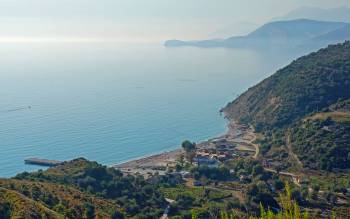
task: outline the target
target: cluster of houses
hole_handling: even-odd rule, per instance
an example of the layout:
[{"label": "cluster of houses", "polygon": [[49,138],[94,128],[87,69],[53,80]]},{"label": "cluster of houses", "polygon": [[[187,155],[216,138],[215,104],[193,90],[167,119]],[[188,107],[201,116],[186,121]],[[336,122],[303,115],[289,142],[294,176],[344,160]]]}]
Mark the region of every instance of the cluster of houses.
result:
[{"label": "cluster of houses", "polygon": [[199,166],[202,165],[206,165],[210,167],[217,167],[220,163],[225,161],[231,158],[231,156],[227,153],[221,153],[210,150],[198,150],[193,160],[193,162]]},{"label": "cluster of houses", "polygon": [[198,165],[206,165],[210,167],[215,167],[219,165],[219,164],[228,160],[233,159],[236,157],[245,156],[246,154],[241,152],[236,149],[237,145],[238,144],[230,142],[225,139],[226,138],[223,138],[219,139],[211,140],[210,145],[206,145],[202,147],[197,148],[195,156],[193,160],[194,163]]}]

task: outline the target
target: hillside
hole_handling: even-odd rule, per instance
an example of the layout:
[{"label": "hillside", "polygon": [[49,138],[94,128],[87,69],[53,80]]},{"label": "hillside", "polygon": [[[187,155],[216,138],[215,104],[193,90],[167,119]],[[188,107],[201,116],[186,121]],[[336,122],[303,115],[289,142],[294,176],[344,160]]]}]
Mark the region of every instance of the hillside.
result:
[{"label": "hillside", "polygon": [[350,25],[347,25],[340,28],[325,34],[318,36],[314,38],[309,42],[311,45],[316,44],[320,45],[324,45],[325,43],[332,44],[339,42],[342,42],[350,39]]},{"label": "hillside", "polygon": [[65,217],[56,212],[49,209],[40,203],[30,199],[23,195],[19,193],[12,190],[5,189],[0,187],[0,218],[4,219],[11,218],[43,218],[58,219],[62,219]]},{"label": "hillside", "polygon": [[[31,201],[26,203],[35,203],[35,207],[27,209],[31,209],[38,210],[40,206],[44,206],[54,212],[66,217],[75,218],[85,214],[85,209],[87,205],[94,206],[96,216],[100,218],[109,218],[110,214],[115,211],[121,210],[115,202],[102,199],[101,198],[92,196],[76,189],[70,186],[62,185],[53,183],[49,183],[37,181],[20,180],[10,179],[2,179],[0,182],[0,188],[6,189],[9,192],[15,194],[20,194],[25,200],[29,200]],[[29,205],[22,201],[18,208]],[[21,214],[28,212],[19,212],[15,209],[12,211]],[[7,200],[12,200],[9,199],[3,198]]]},{"label": "hillside", "polygon": [[264,25],[253,32],[247,35],[246,37],[252,39],[280,39],[280,38],[284,39],[303,40],[307,38],[314,37],[325,34],[340,28],[344,27],[347,23],[341,22],[334,22],[320,21],[304,19],[296,19],[298,20],[284,21],[278,21],[269,23]]},{"label": "hillside", "polygon": [[297,121],[307,115],[335,103],[340,99],[350,99],[350,42],[346,42],[345,44],[333,45],[327,48],[298,59],[255,86],[251,88],[234,101],[230,103],[222,110],[228,118],[251,123],[259,130],[268,128],[285,127]]},{"label": "hillside", "polygon": [[[244,36],[236,36],[225,39],[191,41],[171,40],[165,42],[165,46],[172,47],[185,46],[208,47],[230,47],[237,48],[235,47],[244,48],[269,48],[272,46],[280,46],[292,48],[293,47],[298,47],[308,45],[309,41],[319,37],[320,39],[317,44],[311,44],[319,48],[328,45],[329,42],[333,42],[338,43],[343,42],[347,39],[350,39],[350,35],[346,35],[346,31],[342,30],[349,23],[339,22],[320,21],[304,19],[298,19],[296,20],[278,21],[267,23],[256,30]],[[331,36],[323,36],[327,34],[331,34]]]},{"label": "hillside", "polygon": [[[313,169],[331,170],[335,168],[340,169],[350,169],[350,149],[349,145],[350,141],[350,100],[345,101],[341,101],[331,106],[323,112],[319,112],[307,117],[293,127],[291,133],[291,142],[293,150],[298,156],[304,166]],[[314,156],[310,156],[311,153]]]},{"label": "hillside", "polygon": [[151,184],[145,181],[142,177],[124,176],[120,171],[80,158],[62,164],[44,171],[40,171],[32,173],[23,172],[12,179],[0,179],[0,201],[2,207],[0,214],[7,215],[0,218],[7,218],[11,217],[18,218],[92,218],[91,215],[97,218],[105,219],[110,218],[159,218],[162,214],[166,205],[166,201],[159,191]]}]

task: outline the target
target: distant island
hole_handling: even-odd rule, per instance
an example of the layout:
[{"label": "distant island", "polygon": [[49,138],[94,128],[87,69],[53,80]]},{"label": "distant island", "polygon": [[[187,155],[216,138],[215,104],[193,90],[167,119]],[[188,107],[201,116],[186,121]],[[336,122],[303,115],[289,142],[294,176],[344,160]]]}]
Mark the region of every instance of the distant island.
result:
[{"label": "distant island", "polygon": [[184,46],[205,47],[216,47],[239,48],[269,49],[278,47],[287,48],[301,48],[318,49],[331,44],[344,42],[346,40],[350,40],[350,24],[345,22],[337,22],[321,21],[305,19],[296,19],[298,20],[277,21],[266,24],[245,36],[236,36],[225,39],[202,40],[194,41],[170,40],[166,41],[164,45],[167,47],[180,47]]}]

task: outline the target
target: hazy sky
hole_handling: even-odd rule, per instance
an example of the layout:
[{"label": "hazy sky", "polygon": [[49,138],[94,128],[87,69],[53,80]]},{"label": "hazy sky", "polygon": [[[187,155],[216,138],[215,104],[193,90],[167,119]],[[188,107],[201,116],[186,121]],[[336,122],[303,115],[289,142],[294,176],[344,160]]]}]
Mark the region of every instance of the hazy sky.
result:
[{"label": "hazy sky", "polygon": [[326,8],[332,8],[344,6],[350,7],[350,0],[0,0],[0,40],[43,40],[66,39],[72,40],[113,39],[124,41],[158,41],[175,38],[186,39],[198,39],[212,37],[223,37],[229,34],[243,34],[268,21],[275,17],[281,16],[296,8],[307,6]]}]

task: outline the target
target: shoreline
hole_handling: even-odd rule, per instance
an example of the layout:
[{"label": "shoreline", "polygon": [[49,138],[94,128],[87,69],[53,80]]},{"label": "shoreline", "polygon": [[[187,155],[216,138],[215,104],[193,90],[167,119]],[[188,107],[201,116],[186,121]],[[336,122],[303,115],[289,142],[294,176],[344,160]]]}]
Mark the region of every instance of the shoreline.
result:
[{"label": "shoreline", "polygon": [[[123,170],[138,169],[144,169],[158,167],[165,167],[172,163],[175,163],[179,155],[184,153],[180,145],[179,148],[173,150],[156,153],[151,155],[147,155],[127,161],[110,165],[110,167]],[[212,141],[219,139],[223,139],[234,138],[240,135],[242,131],[240,130],[239,125],[236,121],[232,120],[227,122],[227,128],[226,132],[215,137],[205,140],[198,142],[197,144],[200,148]]]}]

